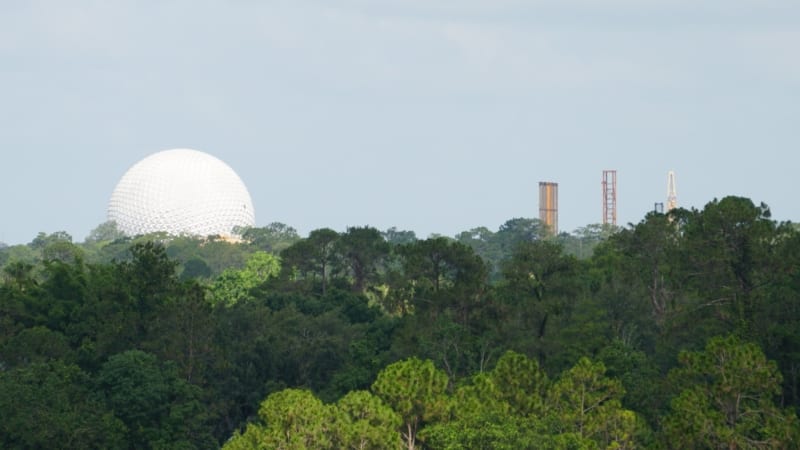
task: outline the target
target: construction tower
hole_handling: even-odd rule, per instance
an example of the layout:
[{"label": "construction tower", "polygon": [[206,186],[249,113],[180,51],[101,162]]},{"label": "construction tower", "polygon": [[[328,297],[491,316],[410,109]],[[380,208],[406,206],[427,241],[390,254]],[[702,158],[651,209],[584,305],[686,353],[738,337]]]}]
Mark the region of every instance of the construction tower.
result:
[{"label": "construction tower", "polygon": [[603,224],[617,225],[617,181],[616,170],[604,170],[603,173],[602,183],[603,207]]},{"label": "construction tower", "polygon": [[546,232],[550,235],[555,237],[558,233],[558,184],[553,182],[539,182],[539,218],[546,228]]},{"label": "construction tower", "polygon": [[677,196],[676,192],[675,171],[668,171],[667,192],[667,200],[666,211],[668,212],[673,209],[677,208]]}]

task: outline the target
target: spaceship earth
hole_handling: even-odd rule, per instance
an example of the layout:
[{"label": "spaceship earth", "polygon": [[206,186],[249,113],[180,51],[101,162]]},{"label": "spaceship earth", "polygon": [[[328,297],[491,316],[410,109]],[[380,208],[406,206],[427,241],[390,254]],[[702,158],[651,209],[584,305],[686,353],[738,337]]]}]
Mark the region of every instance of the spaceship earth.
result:
[{"label": "spaceship earth", "polygon": [[234,236],[234,226],[255,226],[254,210],[248,190],[238,175],[223,161],[206,153],[190,149],[173,149],[159,152],[146,157],[131,167],[123,176],[114,189],[108,207],[108,220],[116,222],[118,229],[129,236],[158,232],[166,232],[173,235],[186,234],[200,236]]}]

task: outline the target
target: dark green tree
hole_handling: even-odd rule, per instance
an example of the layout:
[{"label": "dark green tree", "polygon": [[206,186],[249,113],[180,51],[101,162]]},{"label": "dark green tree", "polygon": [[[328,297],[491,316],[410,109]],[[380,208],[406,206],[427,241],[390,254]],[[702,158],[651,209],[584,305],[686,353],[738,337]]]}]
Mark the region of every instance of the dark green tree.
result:
[{"label": "dark green tree", "polygon": [[47,362],[39,362],[9,370],[0,370],[0,409],[2,416],[0,423],[0,447],[7,449],[60,448],[112,449],[123,449],[130,448],[125,438],[126,428],[104,405],[93,398],[90,376],[76,366],[56,360]]},{"label": "dark green tree", "polygon": [[383,237],[389,244],[394,245],[401,245],[411,243],[417,240],[416,235],[414,231],[404,230],[399,230],[395,227],[392,227],[381,233]]},{"label": "dark green tree", "polygon": [[336,244],[336,250],[341,259],[342,266],[352,280],[352,287],[355,292],[364,292],[370,283],[376,282],[380,271],[390,251],[390,247],[376,228],[368,227],[348,227],[347,231],[341,235]]},{"label": "dark green tree", "polygon": [[181,280],[185,280],[201,278],[207,278],[211,277],[212,273],[211,269],[205,260],[199,257],[194,257],[183,263],[183,269],[180,275]]},{"label": "dark green tree", "polygon": [[468,246],[445,238],[431,238],[403,246],[396,249],[402,258],[405,283],[400,289],[400,293],[405,295],[414,315],[404,316],[402,329],[395,340],[395,349],[401,357],[416,355],[440,361],[451,378],[467,375],[474,369],[485,367],[492,355],[496,344],[496,331],[490,318],[493,314],[492,305],[486,298],[487,269],[484,263]]},{"label": "dark green tree", "polygon": [[279,222],[273,222],[264,227],[246,227],[233,230],[246,242],[251,246],[259,250],[275,253],[279,253],[301,239],[295,228]]},{"label": "dark green tree", "polygon": [[102,367],[97,378],[97,394],[101,400],[127,428],[125,439],[128,448],[214,448],[214,442],[207,430],[204,414],[199,399],[200,391],[182,379],[173,365],[160,363],[154,355],[137,350],[130,350],[111,357]]},{"label": "dark green tree", "polygon": [[721,200],[715,200],[706,205],[702,212],[694,211],[687,215],[681,227],[685,242],[683,257],[693,270],[690,276],[686,278],[687,284],[697,292],[699,303],[694,307],[708,312],[728,330],[737,330],[747,336],[755,337],[761,325],[752,320],[764,306],[766,288],[774,282],[782,265],[774,256],[777,246],[781,243],[778,237],[785,231],[772,220],[769,208],[764,204],[756,206],[749,199],[738,197],[726,197]]},{"label": "dark green tree", "polygon": [[498,246],[504,255],[509,256],[521,243],[530,243],[544,238],[547,234],[545,228],[540,220],[528,218],[513,218],[501,225],[494,237]]},{"label": "dark green tree", "polygon": [[57,360],[74,363],[75,355],[66,338],[62,333],[53,331],[43,326],[35,326],[28,328],[21,329],[19,333],[6,339],[0,340],[0,367],[11,368],[25,366],[36,363],[44,363]]},{"label": "dark green tree", "polygon": [[108,221],[100,224],[92,230],[86,238],[84,243],[91,244],[96,244],[109,243],[125,237],[124,233],[119,230],[115,221]]},{"label": "dark green tree", "polygon": [[328,282],[333,271],[337,265],[339,258],[335,248],[340,236],[337,232],[328,228],[312,230],[307,238],[296,242],[281,252],[281,256],[284,262],[284,269],[290,271],[296,271],[305,276],[312,278],[318,276],[321,281],[321,289],[323,297],[327,292]]},{"label": "dark green tree", "polygon": [[145,330],[148,322],[161,304],[165,302],[168,297],[174,294],[179,282],[176,274],[177,262],[169,258],[163,245],[150,241],[140,244],[134,244],[129,250],[132,256],[132,260],[118,263],[118,267],[124,278],[136,311],[138,318],[137,328],[141,337],[144,337]]},{"label": "dark green tree", "polygon": [[[581,264],[573,257],[563,254],[561,246],[555,242],[547,240],[538,240],[520,244],[503,267],[504,282],[498,289],[498,295],[505,307],[508,322],[505,326],[508,340],[515,342],[513,348],[525,353],[537,354],[540,360],[546,362],[548,357],[562,353],[563,347],[570,342],[558,339],[558,334],[571,325],[569,316],[573,313],[576,304],[585,296],[586,290],[585,280],[581,278]],[[590,320],[597,320],[596,316],[592,315]],[[566,363],[562,354],[561,362]]]}]

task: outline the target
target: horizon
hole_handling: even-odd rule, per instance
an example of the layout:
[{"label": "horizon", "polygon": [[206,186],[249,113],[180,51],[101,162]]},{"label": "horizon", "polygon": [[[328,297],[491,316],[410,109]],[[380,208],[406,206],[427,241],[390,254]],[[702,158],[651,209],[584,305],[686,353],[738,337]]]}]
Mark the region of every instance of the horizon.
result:
[{"label": "horizon", "polygon": [[[451,234],[446,234],[433,232],[426,235],[422,235],[411,229],[403,229],[396,226],[389,226],[385,228],[381,228],[368,224],[350,224],[341,229],[332,229],[338,233],[345,233],[349,227],[369,227],[374,228],[383,233],[393,228],[400,232],[413,232],[418,240],[422,240],[440,236],[455,239],[461,233],[484,227],[495,234],[507,222],[516,219],[532,219],[544,224],[538,217],[529,217],[517,216],[508,218],[500,223],[493,226],[485,224],[474,225]],[[71,234],[64,230],[55,230],[50,232],[38,231],[27,241],[14,243],[4,241],[0,239],[0,244],[5,244],[9,246],[28,245],[37,237],[38,233],[44,233],[48,235],[61,232],[67,232],[75,244],[84,244],[93,230],[102,225],[114,221],[108,220],[98,224],[86,233],[83,238]],[[276,223],[287,226],[298,232],[299,237],[303,239],[308,237],[309,232],[322,228],[331,228],[324,226],[303,232],[292,224],[277,221],[265,224],[256,224],[252,228],[263,228]],[[605,226],[602,222],[584,224],[571,230],[559,230],[558,235],[567,234],[574,237],[580,229],[592,226]],[[652,210],[647,212],[638,221],[615,225],[620,229],[629,229],[644,221],[647,215],[656,211]],[[703,207],[697,208],[693,207],[685,208],[679,205],[677,209],[697,210],[702,211],[707,204],[730,196],[710,199]],[[779,223],[797,224],[790,220],[781,220],[771,216],[769,220]],[[772,210],[767,202],[759,202],[744,196],[756,206],[764,203],[772,214]],[[130,236],[126,235],[126,238],[133,239],[143,235]],[[170,236],[177,237],[185,236],[183,234],[170,234]],[[193,237],[201,239],[208,237],[198,235]],[[153,233],[162,233],[167,231],[161,231]]]},{"label": "horizon", "polygon": [[153,5],[130,0],[74,6],[52,0],[0,3],[0,116],[4,120],[0,141],[0,191],[4,193],[0,240],[10,245],[28,242],[39,232],[65,231],[79,241],[105,219],[112,190],[128,168],[150,154],[171,148],[195,148],[225,161],[241,177],[253,200],[257,227],[277,221],[295,227],[302,236],[322,226],[339,230],[359,224],[449,236],[483,225],[491,229],[514,217],[538,218],[538,182],[559,183],[559,229],[566,232],[602,221],[600,180],[603,169],[618,171],[618,225],[636,224],[659,202],[666,203],[668,171],[676,172],[678,206],[699,209],[714,199],[734,195],[770,205],[775,221],[800,220],[800,205],[793,193],[798,163],[800,96],[800,3],[787,0],[708,2],[615,0],[602,4],[582,0],[421,2],[344,0],[333,4],[311,0],[265,4],[246,2],[217,4],[178,0]]}]

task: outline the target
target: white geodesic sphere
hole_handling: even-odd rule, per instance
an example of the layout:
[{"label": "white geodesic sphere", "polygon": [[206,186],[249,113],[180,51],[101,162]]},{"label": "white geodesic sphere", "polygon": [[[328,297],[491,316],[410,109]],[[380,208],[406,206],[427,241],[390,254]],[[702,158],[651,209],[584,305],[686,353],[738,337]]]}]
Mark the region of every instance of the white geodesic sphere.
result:
[{"label": "white geodesic sphere", "polygon": [[237,174],[224,162],[206,153],[189,149],[175,149],[158,152],[145,158],[134,165],[123,176],[113,191],[108,208],[108,221],[115,221],[119,230],[130,236],[159,232],[166,232],[173,235],[187,234],[201,236],[217,235],[232,236],[235,226],[255,226],[254,210],[250,196],[244,184]]}]

